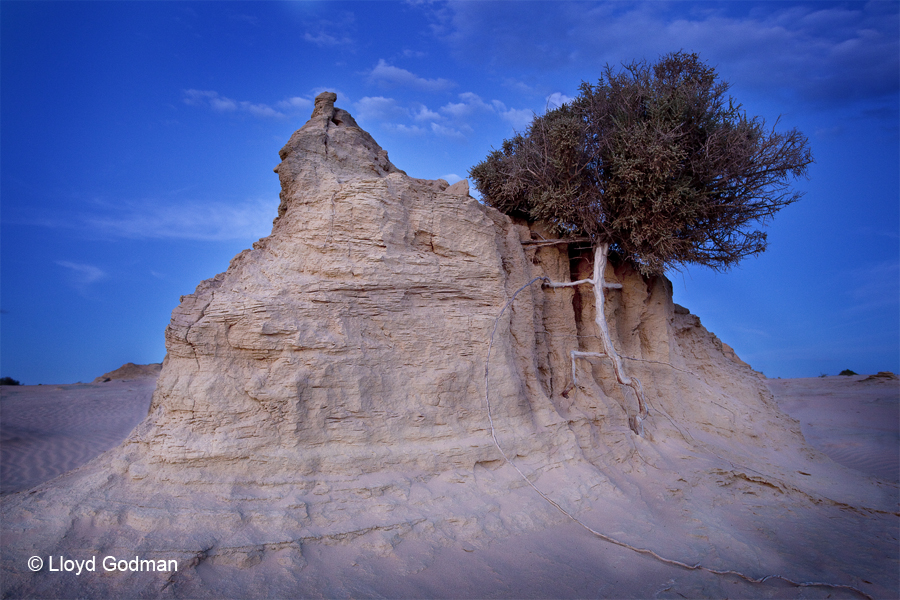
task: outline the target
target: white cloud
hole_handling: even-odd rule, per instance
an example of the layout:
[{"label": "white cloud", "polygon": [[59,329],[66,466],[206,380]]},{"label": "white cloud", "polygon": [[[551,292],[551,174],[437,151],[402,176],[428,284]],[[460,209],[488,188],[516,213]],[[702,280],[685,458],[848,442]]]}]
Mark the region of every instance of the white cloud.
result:
[{"label": "white cloud", "polygon": [[491,112],[494,110],[492,106],[486,103],[477,95],[470,92],[466,92],[458,95],[462,102],[458,103],[450,103],[440,108],[440,111],[454,118],[459,119],[467,118],[479,112]]},{"label": "white cloud", "polygon": [[255,116],[262,117],[272,117],[279,118],[287,116],[284,113],[280,112],[265,104],[254,104],[246,101],[240,103],[241,109],[249,112]]},{"label": "white cloud", "polygon": [[68,275],[72,284],[79,292],[83,293],[87,291],[88,286],[101,280],[107,277],[107,273],[98,267],[91,265],[66,261],[56,261],[56,264],[68,269]]},{"label": "white cloud", "polygon": [[305,23],[305,31],[302,37],[304,41],[323,48],[333,48],[339,46],[352,46],[354,42],[352,35],[356,30],[355,15],[350,11],[339,11],[329,10],[328,14],[331,19]]},{"label": "white cloud", "polygon": [[431,123],[431,129],[433,133],[442,136],[462,140],[466,139],[464,134],[459,130],[436,123]]},{"label": "white cloud", "polygon": [[277,213],[277,201],[252,200],[237,204],[193,201],[167,205],[154,202],[142,202],[140,206],[134,203],[109,209],[107,213],[100,215],[89,215],[81,219],[86,226],[101,235],[133,239],[182,239],[206,241],[217,241],[239,239],[257,239],[270,233],[272,220]]},{"label": "white cloud", "polygon": [[404,117],[408,114],[406,110],[400,107],[394,98],[376,97],[363,97],[354,104],[354,117],[362,121],[373,120],[382,120],[389,121],[399,117]]},{"label": "white cloud", "polygon": [[234,112],[245,112],[259,118],[286,118],[290,115],[311,108],[313,104],[312,100],[300,97],[294,97],[275,103],[279,110],[267,104],[247,101],[239,101],[220,95],[217,91],[189,89],[184,91],[183,103],[193,106],[208,107],[217,112],[223,113]]},{"label": "white cloud", "polygon": [[536,86],[528,84],[513,78],[506,78],[503,82],[504,87],[511,89],[517,93],[531,96],[538,95],[541,93]]},{"label": "white cloud", "polygon": [[409,126],[402,124],[392,123],[388,123],[383,126],[386,130],[408,135],[414,135],[416,136],[426,134],[429,130],[415,125]]},{"label": "white cloud", "polygon": [[220,96],[216,91],[208,91],[202,90],[190,89],[184,91],[184,103],[189,105],[198,106],[209,106],[217,111],[224,112],[233,111],[237,109],[237,104],[234,100]]},{"label": "white cloud", "polygon": [[237,106],[236,102],[228,98],[217,98],[210,98],[210,104],[214,110],[223,112],[227,112],[236,110]]},{"label": "white cloud", "polygon": [[434,79],[427,79],[419,77],[411,72],[388,64],[381,58],[378,63],[370,73],[368,77],[371,82],[381,85],[393,87],[397,86],[406,87],[428,92],[444,91],[456,86],[453,82],[442,78]]},{"label": "white cloud", "polygon": [[[604,66],[645,59],[651,61],[675,49],[698,53],[718,70],[723,79],[764,98],[774,97],[792,107],[799,101],[817,106],[832,106],[859,101],[896,102],[894,95],[900,83],[900,41],[897,34],[896,2],[873,2],[844,5],[817,3],[789,6],[773,3],[691,5],[665,2],[635,3],[614,2],[585,4],[571,2],[518,4],[513,12],[504,3],[456,2],[421,8],[432,18],[434,31],[448,44],[451,52],[472,61],[487,62],[486,69],[518,71],[522,68],[548,74],[574,71],[600,74]],[[528,86],[509,79],[507,84],[527,92]]]},{"label": "white cloud", "polygon": [[344,46],[341,51],[351,50],[354,43],[352,35],[356,32],[356,16],[350,11],[327,10],[329,19],[322,19],[314,21],[304,22],[303,40],[322,48],[334,48],[338,46]]},{"label": "white cloud", "polygon": [[525,130],[532,121],[535,114],[532,110],[526,109],[508,109],[503,102],[495,99],[492,103],[494,108],[501,118],[512,126],[515,131],[520,132]]},{"label": "white cloud", "polygon": [[522,132],[526,130],[533,120],[536,114],[533,111],[526,109],[510,109],[500,113],[501,118],[512,126],[515,131]]},{"label": "white cloud", "polygon": [[424,122],[439,121],[443,119],[441,115],[428,109],[425,105],[422,105],[413,112],[413,120],[420,122]]},{"label": "white cloud", "polygon": [[303,39],[306,41],[321,47],[332,47],[340,45],[345,45],[352,44],[352,39],[346,36],[337,37],[321,31],[314,35],[308,32],[304,34]]},{"label": "white cloud", "polygon": [[410,102],[405,105],[402,101],[394,98],[381,96],[366,96],[352,104],[352,111],[356,119],[366,128],[378,127],[384,130],[406,135],[419,136],[428,134],[456,140],[466,140],[469,135],[475,131],[475,126],[478,119],[498,116],[517,130],[523,130],[531,121],[534,114],[530,109],[510,109],[497,99],[489,103],[473,92],[465,92],[458,95],[460,101],[447,103],[436,111],[419,102]]},{"label": "white cloud", "polygon": [[573,98],[570,97],[560,92],[554,92],[546,98],[546,104],[548,109],[552,109],[557,108],[565,104],[572,102]]},{"label": "white cloud", "polygon": [[454,173],[444,175],[440,176],[440,179],[443,179],[452,185],[453,184],[463,179]]},{"label": "white cloud", "polygon": [[[387,130],[410,135],[422,135],[427,133],[457,140],[464,140],[474,131],[477,120],[485,117],[498,116],[517,130],[524,130],[533,119],[534,113],[528,109],[508,109],[503,102],[496,100],[489,103],[473,92],[465,92],[458,95],[460,102],[450,102],[435,111],[420,103],[413,103],[409,108],[403,107],[396,99],[380,97],[366,97],[357,102],[354,109],[357,117],[362,120],[374,120],[381,121],[380,126]],[[402,123],[408,119],[412,124]]]},{"label": "white cloud", "polygon": [[297,110],[310,109],[314,106],[314,102],[309,99],[301,97],[293,97],[276,103],[277,107],[283,110]]}]

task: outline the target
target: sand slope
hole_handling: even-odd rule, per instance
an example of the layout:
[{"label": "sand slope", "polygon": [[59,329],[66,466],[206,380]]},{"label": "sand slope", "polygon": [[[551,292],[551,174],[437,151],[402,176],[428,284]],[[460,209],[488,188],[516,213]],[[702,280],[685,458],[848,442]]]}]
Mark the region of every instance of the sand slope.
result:
[{"label": "sand slope", "polygon": [[842,465],[872,476],[895,482],[900,481],[900,387],[896,379],[872,379],[865,375],[768,381],[768,385],[783,411],[800,422],[804,437],[811,445]]},{"label": "sand slope", "polygon": [[[753,585],[737,577],[684,570],[594,538],[577,525],[561,517],[538,531],[524,531],[515,536],[500,530],[496,538],[435,544],[428,533],[405,533],[401,544],[389,532],[369,539],[365,561],[356,550],[337,543],[308,543],[293,580],[259,581],[265,572],[282,568],[265,562],[252,568],[253,578],[234,578],[234,566],[202,562],[175,579],[180,587],[163,591],[135,586],[133,595],[168,597],[244,597],[265,588],[274,598],[303,595],[318,597],[600,597],[677,598],[683,597],[862,598],[852,590],[818,587],[796,588],[777,579]],[[657,512],[669,511],[670,527],[661,529],[650,523],[641,532],[629,530],[627,507],[653,486],[622,482],[625,495],[609,505],[619,504],[619,511],[589,511],[581,516],[593,526],[633,542],[675,555],[717,563],[716,555],[690,556],[691,537],[706,530],[710,537],[733,540],[751,563],[760,562],[759,549],[746,545],[748,530],[762,531],[775,538],[778,528],[789,527],[803,533],[776,550],[788,560],[821,561],[823,580],[835,576],[827,571],[828,554],[845,554],[841,538],[848,547],[860,548],[869,532],[858,523],[874,520],[887,524],[887,534],[896,540],[898,519],[819,501],[820,522],[830,524],[828,533],[777,505],[779,496],[792,505],[796,491],[776,491],[722,471],[720,492],[697,480],[672,488],[669,497],[656,500]],[[124,437],[146,410],[155,379],[97,385],[2,387],[2,482],[5,490],[23,489],[81,464]],[[780,407],[799,422],[812,445],[844,465],[823,460],[824,473],[875,473],[892,482],[900,479],[895,463],[900,452],[896,429],[900,416],[900,387],[896,382],[864,383],[861,376],[767,381]],[[849,580],[877,598],[897,597],[897,556],[877,553],[885,547],[874,544],[875,554],[857,555],[848,569],[858,575]],[[498,517],[546,519],[540,499],[513,477],[507,477],[508,491],[501,497],[485,498],[486,502],[497,501]],[[727,520],[703,508],[703,504],[730,501],[729,487],[743,486],[743,504]],[[53,597],[53,593],[24,593],[4,585],[4,597]],[[559,479],[553,493],[561,493],[573,482]],[[681,519],[700,527],[679,541],[687,532]],[[896,491],[896,484],[881,483]],[[552,475],[541,479],[547,485]]]},{"label": "sand slope", "polygon": [[46,385],[36,386],[0,386],[0,493],[5,494],[25,490],[84,464],[99,454],[118,445],[146,415],[156,381],[155,375],[127,381],[120,380],[99,384]]}]

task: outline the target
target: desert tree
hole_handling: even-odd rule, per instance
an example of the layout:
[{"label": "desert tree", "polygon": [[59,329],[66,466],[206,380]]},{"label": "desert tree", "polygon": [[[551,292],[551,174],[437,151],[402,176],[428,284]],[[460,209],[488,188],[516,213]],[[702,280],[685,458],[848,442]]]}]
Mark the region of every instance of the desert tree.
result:
[{"label": "desert tree", "polygon": [[619,383],[631,387],[637,396],[638,414],[630,419],[631,428],[639,434],[648,411],[640,381],[628,375],[610,338],[604,311],[604,291],[621,286],[604,282],[604,269],[610,253],[647,276],[694,263],[722,271],[766,249],[766,234],[755,227],[765,224],[780,210],[802,196],[791,188],[792,179],[803,176],[813,159],[806,138],[797,129],[781,132],[767,128],[762,118],[749,116],[727,93],[730,86],[695,54],[677,52],[663,56],[657,63],[635,62],[617,70],[607,65],[597,84],[582,83],[577,98],[534,119],[525,132],[514,135],[469,172],[484,201],[507,214],[547,223],[564,239],[589,238],[594,250],[593,277],[581,281],[548,283],[549,287],[592,285],[603,353],[571,352],[575,387],[575,359],[602,356],[611,359]]}]

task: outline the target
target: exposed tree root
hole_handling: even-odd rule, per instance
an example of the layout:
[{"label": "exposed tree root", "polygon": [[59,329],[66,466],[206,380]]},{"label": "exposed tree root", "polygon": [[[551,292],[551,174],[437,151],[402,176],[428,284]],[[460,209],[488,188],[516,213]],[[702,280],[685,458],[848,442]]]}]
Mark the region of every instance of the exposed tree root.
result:
[{"label": "exposed tree root", "polygon": [[[519,293],[538,281],[543,281],[552,287],[562,287],[567,284],[552,284],[548,277],[535,277],[516,291],[502,309],[496,318],[491,334],[485,364],[485,401],[493,443],[503,458],[537,494],[567,517],[595,536],[607,542],[653,558],[662,563],[688,570],[704,571],[715,575],[734,576],[753,584],[761,584],[771,579],[778,579],[796,587],[821,587],[848,590],[870,600],[874,600],[871,596],[853,586],[820,582],[799,582],[780,575],[774,574],[756,578],[734,570],[722,570],[704,566],[698,563],[692,565],[678,560],[664,557],[650,549],[633,546],[602,533],[592,528],[562,507],[537,487],[505,453],[498,440],[492,417],[492,412],[489,397],[489,364],[495,333],[501,317],[513,302]],[[602,276],[597,278],[597,266],[595,261],[595,276],[593,280],[583,280],[594,284],[596,298],[597,281],[603,284]],[[598,320],[602,317],[602,303],[598,303]],[[572,354],[574,378],[574,362],[576,351]],[[597,353],[580,353],[590,355],[600,355]],[[573,282],[573,286],[583,282]],[[639,397],[643,398],[642,389]],[[609,341],[607,329],[606,336]],[[609,346],[613,347],[610,340]],[[602,300],[602,294],[598,300]]]},{"label": "exposed tree root", "polygon": [[621,289],[623,285],[616,283],[606,283],[604,274],[608,255],[609,245],[604,243],[594,247],[594,255],[593,278],[561,283],[551,282],[545,284],[549,288],[570,287],[589,283],[593,288],[595,301],[595,321],[598,325],[603,352],[598,353],[575,351],[571,352],[572,360],[573,387],[577,386],[577,381],[575,369],[575,358],[600,357],[609,358],[612,362],[617,379],[620,384],[631,387],[636,395],[638,406],[638,415],[629,416],[629,425],[636,434],[643,436],[643,419],[649,416],[641,383],[637,378],[630,377],[626,372],[621,359],[612,343],[605,315],[605,289]]}]

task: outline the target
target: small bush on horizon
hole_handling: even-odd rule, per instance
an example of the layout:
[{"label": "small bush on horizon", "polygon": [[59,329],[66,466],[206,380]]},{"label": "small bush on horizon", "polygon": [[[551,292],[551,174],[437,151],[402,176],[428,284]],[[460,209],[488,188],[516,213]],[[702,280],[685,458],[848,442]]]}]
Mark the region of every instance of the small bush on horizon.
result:
[{"label": "small bush on horizon", "polygon": [[0,385],[3,385],[18,386],[22,384],[18,381],[10,377],[3,377],[1,378],[0,379]]},{"label": "small bush on horizon", "polygon": [[839,375],[844,376],[852,376],[857,375],[857,373],[849,369],[845,369],[839,373]]}]

